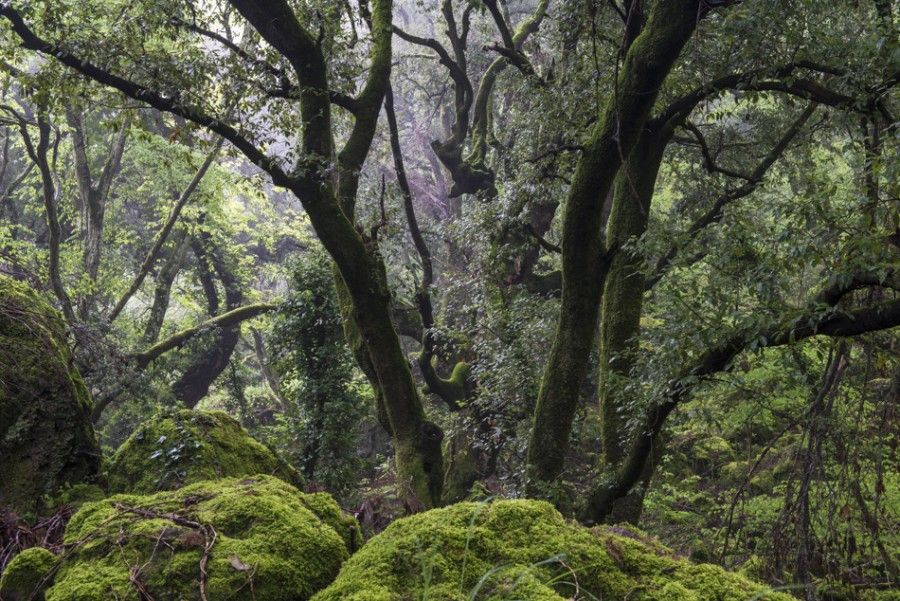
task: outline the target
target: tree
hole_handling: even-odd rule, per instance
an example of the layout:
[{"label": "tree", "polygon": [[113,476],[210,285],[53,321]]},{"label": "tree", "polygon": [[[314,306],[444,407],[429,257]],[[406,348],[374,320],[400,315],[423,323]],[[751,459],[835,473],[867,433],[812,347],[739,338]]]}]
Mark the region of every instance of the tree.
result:
[{"label": "tree", "polygon": [[[275,68],[277,89],[247,92],[247,96],[280,97],[285,112],[299,105],[301,116],[299,127],[301,141],[294,164],[286,166],[264,150],[262,144],[221,116],[166,92],[178,80],[135,81],[123,76],[118,60],[122,55],[90,56],[74,45],[45,40],[26,20],[27,15],[8,3],[0,10],[26,48],[50,56],[92,80],[115,89],[134,100],[194,122],[225,138],[251,162],[270,175],[274,184],[289,189],[300,199],[321,241],[331,255],[352,300],[354,319],[367,350],[395,440],[398,472],[415,496],[427,507],[439,503],[443,475],[439,429],[425,419],[423,408],[391,320],[383,265],[377,253],[377,240],[355,228],[353,212],[360,171],[368,153],[390,72],[391,48],[391,1],[373,2],[371,14],[372,47],[367,79],[356,98],[342,100],[353,116],[353,127],[332,169],[334,131],[331,114],[332,95],[324,49],[286,2],[275,0],[261,3],[236,0],[230,4],[245,20],[245,26],[278,53],[278,62],[290,67],[295,85],[284,68],[268,64],[261,48],[248,52],[225,40],[215,39],[241,63],[241,70],[262,68],[268,81]],[[210,31],[188,14],[174,16],[155,12],[153,25],[172,41],[181,41],[192,33],[201,36]],[[140,42],[133,35],[117,38],[124,44]],[[152,58],[138,54],[138,62]],[[47,5],[49,10],[65,8]],[[234,76],[244,75],[235,68]]]},{"label": "tree", "polygon": [[366,408],[353,377],[353,359],[346,346],[331,265],[326,254],[320,250],[313,250],[294,266],[291,293],[280,307],[273,326],[270,346],[273,365],[278,375],[278,389],[284,400],[284,425],[287,429],[289,444],[304,476],[311,482],[319,483],[342,499],[354,498],[358,493],[355,488],[358,465],[355,449],[357,431]]}]

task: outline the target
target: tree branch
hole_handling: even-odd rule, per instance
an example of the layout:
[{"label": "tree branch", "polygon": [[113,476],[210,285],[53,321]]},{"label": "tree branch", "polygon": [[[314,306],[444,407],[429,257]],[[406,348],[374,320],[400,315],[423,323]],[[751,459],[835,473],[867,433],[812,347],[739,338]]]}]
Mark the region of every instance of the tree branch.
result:
[{"label": "tree branch", "polygon": [[776,144],[747,177],[747,183],[719,197],[708,210],[689,227],[687,234],[687,239],[684,243],[671,246],[657,261],[652,274],[648,276],[645,282],[645,290],[650,290],[663,277],[682,248],[695,239],[706,227],[721,220],[725,208],[730,204],[753,193],[761,184],[766,173],[784,152],[790,143],[796,136],[815,111],[816,103],[811,103],[798,117],[785,132]]},{"label": "tree branch", "polygon": [[409,230],[422,264],[422,280],[416,294],[417,304],[422,321],[422,350],[417,361],[429,392],[436,394],[445,402],[451,411],[457,411],[461,409],[460,401],[465,400],[468,395],[467,381],[469,373],[468,364],[464,362],[457,363],[449,379],[440,378],[433,364],[436,342],[434,336],[435,319],[430,294],[430,290],[434,279],[431,253],[421,232],[415,212],[412,195],[407,178],[400,143],[392,90],[389,88],[385,98],[385,108],[388,121],[391,147],[398,184],[401,190]]},{"label": "tree branch", "polygon": [[198,186],[217,156],[223,144],[224,139],[220,137],[197,171],[192,179],[181,193],[163,226],[157,234],[153,244],[147,253],[134,279],[129,287],[119,300],[107,317],[107,323],[112,323],[119,315],[130,299],[140,288],[144,280],[158,257],[161,250],[178,220],[182,210]]},{"label": "tree branch", "polygon": [[695,125],[689,121],[685,121],[683,127],[689,131],[695,138],[700,148],[707,171],[711,173],[720,173],[729,177],[746,180],[751,180],[750,176],[717,165],[711,153],[705,138],[701,130]]},{"label": "tree branch", "polygon": [[[770,68],[755,69],[742,73],[728,74],[710,81],[671,101],[655,120],[662,125],[672,119],[683,118],[700,103],[726,90],[777,91],[805,98],[811,101],[839,108],[846,108],[868,112],[865,101],[831,90],[823,84],[811,79],[792,79],[793,84],[782,81],[801,69],[834,76],[842,76],[847,75],[842,69],[805,60],[801,60]],[[895,83],[893,77],[880,87],[891,86]],[[772,78],[767,80],[756,81],[761,78]]]},{"label": "tree branch", "polygon": [[132,358],[140,369],[144,368],[153,360],[168,351],[181,346],[201,332],[214,328],[230,328],[244,321],[276,309],[277,305],[269,303],[257,303],[239,307],[203,322],[197,325],[183,330],[155,344],[144,351],[133,354]]},{"label": "tree branch", "polygon": [[50,146],[51,128],[39,106],[36,117],[36,125],[38,129],[38,140],[35,144],[28,129],[30,124],[26,118],[10,107],[4,106],[3,110],[9,113],[17,122],[27,153],[40,172],[42,185],[42,190],[49,235],[49,252],[48,271],[51,287],[60,303],[64,317],[71,326],[77,321],[70,298],[65,290],[60,271],[60,246],[62,236],[58,213],[59,191],[55,184],[48,156]]},{"label": "tree branch", "polygon": [[47,42],[36,35],[24,21],[20,13],[7,4],[0,4],[0,15],[8,20],[13,30],[22,42],[23,47],[54,58],[63,64],[99,83],[117,90],[135,100],[146,103],[160,111],[172,113],[207,128],[228,140],[252,162],[270,175],[275,185],[290,188],[297,184],[297,178],[285,172],[277,163],[275,159],[267,155],[232,126],[198,109],[181,104],[177,99],[164,96],[135,82],[114,74],[72,54],[60,45]]},{"label": "tree branch", "polygon": [[[775,323],[767,328],[739,331],[702,354],[693,365],[683,371],[663,397],[649,407],[633,441],[626,460],[616,473],[592,492],[582,519],[587,523],[602,522],[609,514],[615,500],[624,497],[639,480],[645,464],[669,415],[679,404],[688,400],[696,384],[711,375],[728,369],[737,355],[749,348],[761,349],[787,345],[815,336],[848,337],[897,327],[900,323],[900,299],[852,311],[833,311],[823,314],[819,304],[823,297],[836,302],[846,293],[861,286],[837,286],[831,284],[810,303],[810,309],[797,317]],[[838,289],[843,290],[843,294],[837,294]]]}]

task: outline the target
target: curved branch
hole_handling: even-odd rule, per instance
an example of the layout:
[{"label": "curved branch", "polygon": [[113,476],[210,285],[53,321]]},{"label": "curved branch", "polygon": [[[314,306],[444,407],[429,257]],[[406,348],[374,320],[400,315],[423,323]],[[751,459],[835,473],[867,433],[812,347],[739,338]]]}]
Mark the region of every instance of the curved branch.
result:
[{"label": "curved branch", "polygon": [[165,96],[140,84],[114,74],[92,63],[74,55],[61,46],[43,40],[32,31],[25,22],[20,13],[7,4],[0,4],[0,15],[8,20],[13,30],[20,39],[23,47],[51,57],[74,70],[101,84],[112,88],[135,100],[146,103],[158,110],[174,114],[205,127],[228,140],[252,162],[271,176],[274,184],[288,189],[297,184],[297,178],[284,171],[277,162],[240,133],[236,128],[198,109],[181,104],[176,98]]},{"label": "curved branch", "polygon": [[371,147],[383,101],[390,84],[392,49],[392,11],[390,2],[373,2],[364,17],[369,26],[371,37],[370,61],[365,83],[354,101],[354,120],[352,129],[337,157],[339,174],[337,195],[339,203],[351,222],[362,168]]},{"label": "curved branch", "polygon": [[730,204],[753,193],[761,184],[766,173],[784,152],[812,115],[816,107],[816,103],[811,103],[790,126],[771,150],[760,162],[751,174],[746,177],[747,183],[719,197],[708,210],[689,227],[687,234],[687,239],[684,243],[671,246],[657,261],[652,274],[648,276],[645,282],[645,290],[649,290],[658,283],[668,270],[676,256],[684,246],[694,240],[706,227],[721,220],[725,208]]},{"label": "curved branch", "polygon": [[689,399],[694,386],[708,376],[728,369],[737,355],[750,348],[760,349],[787,345],[815,336],[848,337],[900,326],[900,299],[848,312],[834,311],[822,315],[819,302],[823,297],[836,302],[847,292],[860,286],[830,286],[814,300],[809,311],[795,318],[777,323],[759,330],[737,332],[718,345],[709,349],[690,367],[683,371],[663,397],[649,407],[628,454],[620,469],[592,492],[582,519],[589,523],[601,522],[609,515],[614,501],[628,494],[639,480],[646,462],[669,415],[681,403]]},{"label": "curved branch", "polygon": [[505,19],[498,6],[497,0],[483,0],[483,4],[487,7],[494,21],[505,47],[510,50],[514,50],[513,36]]},{"label": "curved branch", "polygon": [[[791,83],[787,83],[787,79],[800,69],[832,76],[843,76],[847,73],[842,69],[805,60],[800,60],[776,67],[756,69],[741,73],[728,74],[710,81],[671,101],[655,119],[660,125],[674,119],[684,118],[700,103],[726,90],[777,91],[805,98],[811,101],[839,108],[847,108],[869,113],[868,102],[832,90],[816,80],[791,78]],[[896,84],[896,73],[892,78],[882,84],[876,91],[891,87]]]},{"label": "curved branch", "polygon": [[415,297],[422,321],[422,350],[417,361],[428,391],[440,397],[452,411],[458,411],[461,407],[460,402],[466,399],[470,389],[467,384],[470,371],[468,363],[461,361],[456,364],[449,379],[440,378],[433,363],[435,357],[436,343],[434,335],[435,320],[430,291],[434,279],[431,253],[421,232],[415,212],[412,195],[407,178],[399,140],[399,134],[394,107],[392,91],[389,87],[385,100],[385,108],[388,121],[391,147],[398,184],[401,190],[409,230],[422,264],[422,280]]},{"label": "curved branch", "polygon": [[35,144],[28,130],[30,124],[28,120],[10,107],[3,107],[17,122],[29,158],[37,166],[41,176],[42,190],[49,236],[49,251],[48,272],[51,285],[55,295],[60,302],[63,314],[70,325],[75,324],[77,320],[70,298],[65,289],[60,271],[60,247],[62,234],[58,211],[58,206],[60,193],[55,183],[48,155],[51,144],[51,126],[39,108],[36,117],[36,125],[38,129],[38,140]]},{"label": "curved branch", "polygon": [[168,351],[181,346],[201,332],[214,328],[229,328],[247,320],[276,309],[277,305],[269,303],[257,303],[239,307],[203,322],[195,326],[182,330],[141,352],[133,354],[132,357],[139,368],[144,368],[153,360]]},{"label": "curved branch", "polygon": [[298,21],[295,14],[286,1],[282,0],[229,0],[230,4],[245,18],[262,37],[269,44],[285,57],[299,77],[301,87],[318,84],[318,62],[321,57],[321,50],[312,35]]},{"label": "curved branch", "polygon": [[694,137],[701,151],[706,169],[711,173],[720,173],[726,176],[750,181],[752,178],[748,175],[722,167],[716,163],[702,132],[696,125],[689,121],[685,121],[683,127],[689,131]]},{"label": "curved branch", "polygon": [[447,68],[450,76],[454,83],[456,98],[455,122],[453,128],[453,135],[445,144],[452,142],[456,144],[462,144],[468,131],[468,115],[472,105],[473,91],[470,81],[463,67],[451,57],[447,51],[438,41],[431,38],[423,38],[406,32],[395,25],[392,30],[402,39],[410,43],[426,47],[432,50],[438,55],[439,63]]},{"label": "curved branch", "polygon": [[506,51],[491,63],[482,78],[475,99],[473,113],[473,149],[466,161],[476,165],[481,165],[484,160],[486,149],[490,107],[489,102],[494,86],[499,75],[511,62],[527,75],[534,74],[534,69],[522,54],[521,50],[528,37],[537,31],[546,15],[550,0],[541,0],[531,15],[521,23],[506,45]]}]

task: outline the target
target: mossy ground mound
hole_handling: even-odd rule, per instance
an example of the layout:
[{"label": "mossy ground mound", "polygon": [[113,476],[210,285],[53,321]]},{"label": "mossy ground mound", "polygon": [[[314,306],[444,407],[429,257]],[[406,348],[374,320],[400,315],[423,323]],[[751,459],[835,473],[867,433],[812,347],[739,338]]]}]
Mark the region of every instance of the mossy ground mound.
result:
[{"label": "mossy ground mound", "polygon": [[53,495],[64,485],[91,480],[99,472],[100,454],[91,423],[91,401],[86,387],[73,365],[65,325],[61,317],[45,300],[23,283],[0,275],[0,476],[0,503],[23,513],[40,510],[44,495]]},{"label": "mossy ground mound", "polygon": [[52,580],[53,574],[58,562],[56,556],[48,550],[42,547],[32,547],[21,552],[6,566],[0,579],[0,598],[4,601],[35,601],[44,597],[40,593]]},{"label": "mossy ground mound", "polygon": [[212,411],[181,410],[161,414],[141,424],[112,457],[109,468],[109,486],[112,493],[148,493],[164,490],[174,490],[189,483],[220,478],[270,474],[296,486],[302,485],[299,473],[267,447],[251,437],[237,420],[223,412]]},{"label": "mossy ground mound", "polygon": [[333,580],[343,562],[359,542],[359,530],[354,520],[343,516],[335,502],[326,494],[306,494],[274,477],[261,475],[248,478],[233,478],[197,483],[175,491],[167,491],[145,496],[119,495],[83,506],[67,526],[65,540],[68,552],[46,594],[47,601],[72,601],[90,599],[115,599],[171,601],[201,598],[201,585],[208,599],[254,599],[258,601],[304,601]]},{"label": "mossy ground mound", "polygon": [[788,601],[794,597],[768,591],[765,587],[715,566],[691,563],[635,531],[614,527],[589,529],[567,522],[551,505],[542,502],[518,500],[487,504],[461,503],[399,520],[364,545],[343,567],[337,581],[314,597],[314,601],[404,601],[423,598],[430,601],[497,600],[561,601],[577,600],[682,601]]}]

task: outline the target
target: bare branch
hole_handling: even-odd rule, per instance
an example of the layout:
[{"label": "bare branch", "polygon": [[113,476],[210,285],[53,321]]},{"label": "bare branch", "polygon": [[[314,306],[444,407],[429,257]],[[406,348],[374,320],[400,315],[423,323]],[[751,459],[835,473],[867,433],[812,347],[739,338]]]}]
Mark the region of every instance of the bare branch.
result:
[{"label": "bare branch", "polygon": [[718,198],[709,209],[689,227],[685,243],[674,245],[660,257],[655,266],[652,274],[648,276],[645,282],[645,289],[650,290],[664,276],[676,256],[684,246],[694,240],[706,227],[721,220],[725,208],[732,203],[753,193],[761,184],[765,175],[769,169],[785,151],[790,143],[796,136],[815,111],[816,103],[811,103],[792,124],[785,132],[774,147],[760,162],[751,174],[746,177],[747,183],[736,189],[728,192]]},{"label": "bare branch", "polygon": [[167,240],[177,221],[183,208],[198,186],[217,156],[223,144],[224,139],[220,137],[197,171],[192,179],[181,193],[163,226],[157,234],[155,241],[146,255],[136,275],[128,289],[119,300],[107,317],[107,322],[112,323],[119,315],[129,300],[138,290],[158,257],[163,246]]}]

